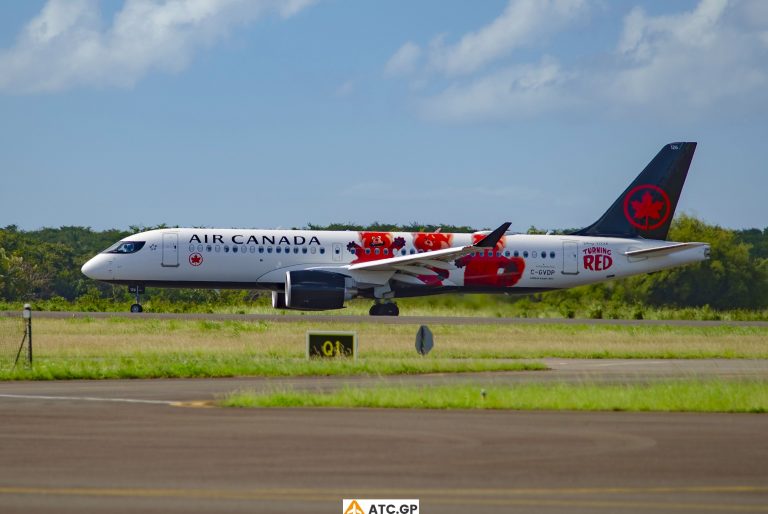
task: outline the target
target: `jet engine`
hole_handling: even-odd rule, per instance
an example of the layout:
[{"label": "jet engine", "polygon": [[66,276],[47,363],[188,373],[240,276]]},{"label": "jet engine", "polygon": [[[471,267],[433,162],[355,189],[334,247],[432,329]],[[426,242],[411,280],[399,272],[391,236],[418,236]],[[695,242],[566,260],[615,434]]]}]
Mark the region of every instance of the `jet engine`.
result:
[{"label": "jet engine", "polygon": [[354,297],[357,293],[356,283],[353,279],[342,274],[324,271],[304,270],[300,271],[290,271],[286,273],[285,292],[285,306],[290,309],[307,310],[326,310],[343,308],[344,301]]},{"label": "jet engine", "polygon": [[277,291],[272,291],[272,307],[276,309],[286,309],[285,297],[285,293]]}]

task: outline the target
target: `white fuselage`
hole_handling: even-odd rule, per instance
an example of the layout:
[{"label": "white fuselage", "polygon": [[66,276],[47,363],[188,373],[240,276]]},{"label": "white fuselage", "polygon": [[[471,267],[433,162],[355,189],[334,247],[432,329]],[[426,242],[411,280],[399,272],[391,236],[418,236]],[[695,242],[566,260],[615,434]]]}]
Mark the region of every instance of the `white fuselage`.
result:
[{"label": "white fuselage", "polygon": [[566,288],[651,272],[704,260],[708,257],[709,247],[703,244],[673,252],[630,257],[627,252],[675,245],[666,241],[559,235],[505,234],[494,249],[485,249],[449,262],[422,263],[421,267],[403,265],[390,269],[369,271],[349,269],[355,263],[383,260],[442,249],[471,245],[482,238],[482,234],[461,234],[331,231],[208,229],[177,228],[147,231],[125,238],[123,242],[135,242],[140,249],[125,244],[116,254],[114,247],[94,257],[83,266],[83,272],[91,278],[112,283],[165,287],[281,289],[286,284],[286,271],[319,270],[340,273],[355,280],[357,295],[369,297],[415,296],[449,291],[517,293]]}]

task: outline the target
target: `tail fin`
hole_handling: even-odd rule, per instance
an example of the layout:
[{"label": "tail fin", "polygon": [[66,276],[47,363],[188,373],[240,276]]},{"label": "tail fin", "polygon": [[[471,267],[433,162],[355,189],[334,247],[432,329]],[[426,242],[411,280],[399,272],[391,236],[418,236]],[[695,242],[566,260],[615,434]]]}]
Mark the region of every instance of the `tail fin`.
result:
[{"label": "tail fin", "polygon": [[665,240],[680,196],[697,143],[692,142],[666,144],[656,156],[605,213],[593,224],[572,234],[574,235],[641,238],[661,240]]}]

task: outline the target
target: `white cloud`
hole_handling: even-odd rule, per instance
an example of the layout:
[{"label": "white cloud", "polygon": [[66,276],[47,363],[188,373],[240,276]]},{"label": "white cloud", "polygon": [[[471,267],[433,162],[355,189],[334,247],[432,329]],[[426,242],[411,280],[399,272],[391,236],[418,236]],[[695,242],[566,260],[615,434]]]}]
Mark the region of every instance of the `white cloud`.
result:
[{"label": "white cloud", "polygon": [[514,49],[536,42],[542,37],[555,32],[584,14],[588,3],[584,0],[510,0],[504,12],[488,25],[474,32],[466,33],[456,45],[446,45],[441,38],[433,43],[430,49],[429,62],[430,68],[448,75],[458,75],[472,73],[489,63],[507,55]]},{"label": "white cloud", "polygon": [[350,95],[354,92],[356,86],[354,80],[347,80],[337,87],[336,92],[337,97],[346,97]]},{"label": "white cloud", "polygon": [[531,65],[512,66],[484,76],[472,81],[468,84],[454,85],[433,97],[422,101],[423,114],[430,119],[452,121],[491,120],[525,117],[562,107],[566,99],[561,93],[561,88],[568,79],[556,61],[550,58],[544,58],[540,64]]},{"label": "white cloud", "polygon": [[760,47],[761,31],[750,30],[729,13],[728,0],[703,0],[691,11],[672,15],[649,17],[640,8],[633,9],[624,21],[624,30],[617,48],[621,65],[606,77],[605,84],[615,101],[644,105],[655,103],[667,105],[674,103],[680,106],[709,106],[724,98],[733,97],[768,86],[768,74],[766,70],[766,49]]},{"label": "white cloud", "polygon": [[[578,66],[560,58],[544,56],[538,63],[515,62],[512,50],[523,44],[534,48],[556,29],[562,30],[588,8],[581,2],[533,2],[513,0],[499,17],[485,28],[465,34],[456,45],[446,45],[444,36],[438,35],[429,46],[425,69],[416,77],[427,83],[416,94],[415,102],[424,116],[430,119],[459,122],[468,121],[518,119],[566,109],[588,109],[592,115],[625,113],[695,117],[721,111],[737,109],[736,105],[765,110],[768,104],[768,2],[757,0],[702,0],[690,11],[651,16],[639,8],[631,9],[623,19],[623,27],[612,55],[580,56]],[[589,34],[575,32],[571,37],[584,38]],[[492,62],[496,63],[489,72],[483,69]]]},{"label": "white cloud", "polygon": [[18,37],[14,47],[0,51],[0,90],[20,92],[43,92],[60,90],[83,85],[129,87],[153,69],[176,73],[190,62],[195,50],[210,45],[227,34],[234,26],[246,24],[271,13],[286,18],[295,15],[314,0],[171,0],[164,2],[149,0],[126,0],[110,27],[104,27],[97,0],[49,0],[38,15],[29,22]]},{"label": "white cloud", "polygon": [[412,73],[415,69],[422,54],[421,48],[417,45],[409,41],[402,45],[389,60],[385,66],[385,73],[391,76],[402,75]]}]

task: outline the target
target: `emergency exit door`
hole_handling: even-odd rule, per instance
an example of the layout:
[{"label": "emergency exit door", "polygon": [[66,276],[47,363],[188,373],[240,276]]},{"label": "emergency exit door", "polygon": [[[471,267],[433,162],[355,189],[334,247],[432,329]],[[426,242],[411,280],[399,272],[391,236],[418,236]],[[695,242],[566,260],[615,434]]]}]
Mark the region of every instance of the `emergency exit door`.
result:
[{"label": "emergency exit door", "polygon": [[578,274],[578,243],[576,242],[565,241],[563,244],[563,274]]},{"label": "emergency exit door", "polygon": [[162,266],[167,267],[179,267],[178,248],[178,233],[163,233],[162,260]]}]

